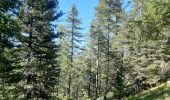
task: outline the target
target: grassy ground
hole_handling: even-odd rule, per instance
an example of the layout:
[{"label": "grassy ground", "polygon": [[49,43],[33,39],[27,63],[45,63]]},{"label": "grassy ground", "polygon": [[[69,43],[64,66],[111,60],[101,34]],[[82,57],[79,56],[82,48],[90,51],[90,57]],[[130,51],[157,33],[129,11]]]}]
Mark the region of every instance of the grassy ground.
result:
[{"label": "grassy ground", "polygon": [[170,84],[162,84],[158,86],[150,89],[151,90],[143,91],[143,92],[138,94],[138,95],[128,97],[127,100],[170,100]]}]

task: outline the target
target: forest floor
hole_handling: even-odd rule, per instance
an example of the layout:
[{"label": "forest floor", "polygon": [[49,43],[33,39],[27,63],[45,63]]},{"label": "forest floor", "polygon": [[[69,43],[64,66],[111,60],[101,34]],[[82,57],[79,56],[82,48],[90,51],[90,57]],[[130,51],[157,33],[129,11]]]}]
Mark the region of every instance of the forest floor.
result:
[{"label": "forest floor", "polygon": [[137,95],[128,97],[127,100],[170,100],[170,84],[164,83],[166,84],[162,84],[158,86],[142,92]]}]

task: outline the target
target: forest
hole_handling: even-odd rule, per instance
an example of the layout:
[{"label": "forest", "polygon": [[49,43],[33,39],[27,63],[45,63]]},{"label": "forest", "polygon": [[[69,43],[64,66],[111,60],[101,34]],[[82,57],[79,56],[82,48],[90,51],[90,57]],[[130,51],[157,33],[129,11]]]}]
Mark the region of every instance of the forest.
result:
[{"label": "forest", "polygon": [[[79,10],[76,4],[73,4],[68,13],[60,9],[60,0],[0,0],[0,100],[170,100],[170,0],[127,0],[130,7],[129,12],[123,5],[123,0],[99,0],[95,8],[94,16],[88,28],[88,34],[81,33],[83,29],[82,25],[82,21],[79,16]],[[59,23],[64,15],[66,15],[65,24]]]}]

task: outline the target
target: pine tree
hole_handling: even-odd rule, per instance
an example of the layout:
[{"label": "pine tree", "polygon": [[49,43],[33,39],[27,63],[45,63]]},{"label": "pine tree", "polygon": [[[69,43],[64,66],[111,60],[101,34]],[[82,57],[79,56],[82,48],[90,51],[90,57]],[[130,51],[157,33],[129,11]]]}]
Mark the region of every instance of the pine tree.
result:
[{"label": "pine tree", "polygon": [[20,1],[18,0],[6,1],[8,0],[1,0],[0,3],[0,81],[0,99],[9,99],[14,98],[18,96],[17,87],[17,82],[21,79],[22,75],[20,75],[20,73],[17,69],[19,68],[18,63],[18,59],[15,57],[18,56],[16,52],[17,47],[14,46],[16,46],[15,44],[17,40],[18,42],[20,35],[20,30],[19,26],[17,22],[18,18],[17,17],[17,13],[20,6]]},{"label": "pine tree", "polygon": [[[107,25],[103,26],[106,31],[106,42],[107,46],[106,49],[107,47],[106,53],[107,61],[107,65],[104,66],[106,66],[105,73],[106,76],[105,77],[106,80],[105,81],[104,100],[106,100],[106,96],[108,91],[109,82],[108,84],[109,80],[110,62],[110,40],[111,30],[110,32],[111,28],[111,23],[110,23],[112,19],[111,18],[111,14],[108,13],[111,13],[110,9],[111,5],[110,1],[106,2],[108,1],[100,1],[99,5],[102,7],[99,9],[97,9],[98,13],[99,14],[103,14],[101,21],[103,22],[107,22],[105,24]],[[104,17],[106,18],[103,18]]]},{"label": "pine tree", "polygon": [[95,54],[94,56],[93,48],[94,44],[93,41],[93,37],[92,39],[93,35],[94,29],[93,30],[94,26],[91,26],[89,30],[88,39],[87,45],[84,51],[85,55],[85,61],[84,61],[86,69],[86,72],[84,76],[86,77],[86,89],[88,97],[89,98],[91,98],[95,96],[94,93],[95,92],[94,88],[96,88],[95,85],[97,82],[95,82],[95,76],[96,78],[95,73],[94,71],[93,71],[95,63],[94,58]]},{"label": "pine tree", "polygon": [[121,16],[121,5],[119,0],[106,0],[108,1],[103,0],[99,0],[99,3],[96,10],[97,12],[96,16],[98,17],[99,23],[101,23],[102,29],[104,29],[103,33],[105,34],[105,38],[106,46],[107,49],[105,53],[106,60],[105,69],[105,87],[104,92],[105,90],[104,96],[104,100],[106,100],[107,93],[110,91],[107,89],[111,87],[109,83],[110,83],[109,80],[110,82],[110,77],[109,77],[111,73],[110,71],[111,67],[111,63],[110,65],[112,59],[110,55],[111,55],[111,44],[113,36],[117,35],[117,30],[116,28],[121,24],[117,21],[119,21],[119,17]]},{"label": "pine tree", "polygon": [[[141,0],[143,1],[135,1],[134,3],[135,5],[133,10],[132,11],[131,15],[126,23],[127,32],[126,36],[128,47],[127,51],[128,50],[129,54],[126,58],[126,60],[130,63],[126,65],[129,65],[132,69],[131,76],[134,76],[131,80],[132,83],[135,88],[133,92],[135,93],[138,92],[142,91],[142,89],[147,89],[153,86],[149,84],[156,84],[157,82],[160,78],[160,72],[167,73],[168,71],[167,67],[162,68],[167,70],[167,72],[162,70],[161,69],[162,64],[163,66],[168,64],[169,54],[165,53],[168,39],[169,35],[167,35],[167,29],[166,31],[167,25],[167,21],[165,21],[165,20],[167,16],[167,10],[161,12],[161,8],[162,10],[167,7],[168,1],[146,1],[148,2]],[[137,81],[142,81],[141,84],[137,84],[140,83]],[[159,10],[162,14],[158,14]],[[162,20],[162,23],[158,22]]]},{"label": "pine tree", "polygon": [[98,97],[102,88],[101,87],[102,83],[101,80],[102,82],[101,78],[102,74],[101,76],[102,72],[102,63],[100,62],[103,62],[103,57],[101,56],[105,53],[103,52],[105,49],[105,38],[103,33],[101,29],[101,26],[97,19],[93,21],[91,26],[90,29],[90,36],[89,38],[91,39],[92,43],[91,42],[92,47],[91,49],[93,54],[95,55],[94,60],[95,58],[95,71],[96,77],[95,82],[96,80],[95,86],[96,84],[95,89],[95,98],[99,98]]},{"label": "pine tree", "polygon": [[58,32],[61,34],[59,40],[60,49],[58,53],[59,53],[59,57],[58,60],[60,64],[61,68],[60,77],[61,77],[60,79],[59,92],[64,94],[62,95],[65,96],[66,96],[68,87],[67,84],[68,79],[68,75],[70,67],[70,63],[69,50],[70,46],[69,48],[69,41],[68,37],[69,37],[67,33],[66,27],[64,25],[60,25],[59,27],[58,25]]},{"label": "pine tree", "polygon": [[23,52],[22,53],[24,57],[23,60],[23,66],[24,77],[21,85],[24,85],[25,89],[24,96],[24,98],[37,99],[35,98],[49,99],[53,96],[52,95],[55,91],[55,86],[56,86],[59,74],[59,68],[57,62],[56,62],[58,47],[55,42],[56,37],[57,39],[57,35],[54,31],[54,25],[50,22],[53,22],[58,19],[61,15],[62,14],[55,11],[58,6],[58,1],[56,0],[52,0],[48,1],[44,0],[37,1],[29,0],[25,0],[27,1],[23,1],[23,7],[20,12],[20,16],[22,28],[23,35],[22,48]]},{"label": "pine tree", "polygon": [[91,33],[90,34],[92,39],[96,37],[97,36],[96,42],[95,40],[97,54],[95,55],[97,55],[96,68],[96,85],[95,83],[96,87],[95,94],[95,98],[98,98],[98,93],[99,95],[98,91],[99,93],[99,75],[100,61],[100,52],[99,47],[100,49],[100,42],[99,44],[100,39],[99,35],[100,37],[99,33],[100,35],[100,29],[99,31],[98,27],[92,25],[91,28]]},{"label": "pine tree", "polygon": [[71,94],[71,89],[72,85],[71,87],[72,81],[72,71],[74,67],[74,58],[77,52],[79,52],[80,48],[80,44],[82,40],[81,41],[82,35],[82,34],[78,31],[82,29],[79,27],[81,23],[79,19],[78,18],[78,12],[76,8],[76,7],[75,3],[72,7],[70,12],[68,16],[66,21],[67,21],[68,26],[67,29],[68,27],[67,33],[69,37],[70,48],[69,53],[70,51],[70,62],[71,60],[70,65],[70,67],[71,65],[69,74],[68,89],[68,95],[70,98]]},{"label": "pine tree", "polygon": [[121,0],[115,0],[113,3],[114,7],[113,5],[113,12],[112,14],[114,18],[113,21],[113,31],[111,31],[115,34],[114,35],[112,43],[113,43],[112,46],[112,53],[114,53],[110,55],[113,55],[113,61],[115,73],[113,76],[114,89],[113,93],[115,93],[115,98],[120,99],[124,97],[126,93],[125,86],[126,86],[125,81],[126,83],[125,77],[127,73],[127,69],[128,69],[126,65],[125,64],[124,59],[126,55],[126,51],[125,42],[126,42],[124,34],[124,24],[126,20],[125,17],[125,12],[122,6]]}]

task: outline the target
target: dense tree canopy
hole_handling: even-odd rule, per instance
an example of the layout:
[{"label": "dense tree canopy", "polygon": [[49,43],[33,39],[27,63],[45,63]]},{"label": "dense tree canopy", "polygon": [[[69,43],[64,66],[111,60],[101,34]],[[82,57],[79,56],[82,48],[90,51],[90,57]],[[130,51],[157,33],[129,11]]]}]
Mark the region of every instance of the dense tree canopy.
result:
[{"label": "dense tree canopy", "polygon": [[165,84],[170,78],[170,0],[130,0],[128,3],[130,7],[128,12],[124,5],[125,0],[98,0],[95,10],[94,17],[88,28],[89,30],[87,34],[83,34],[81,24],[83,23],[79,16],[79,10],[75,4],[73,4],[68,13],[64,23],[60,24],[58,19],[64,14],[59,9],[59,0],[0,0],[0,99],[5,100],[35,100],[39,99],[48,100],[106,100],[123,100],[133,96],[143,94],[144,91],[163,83]]}]

